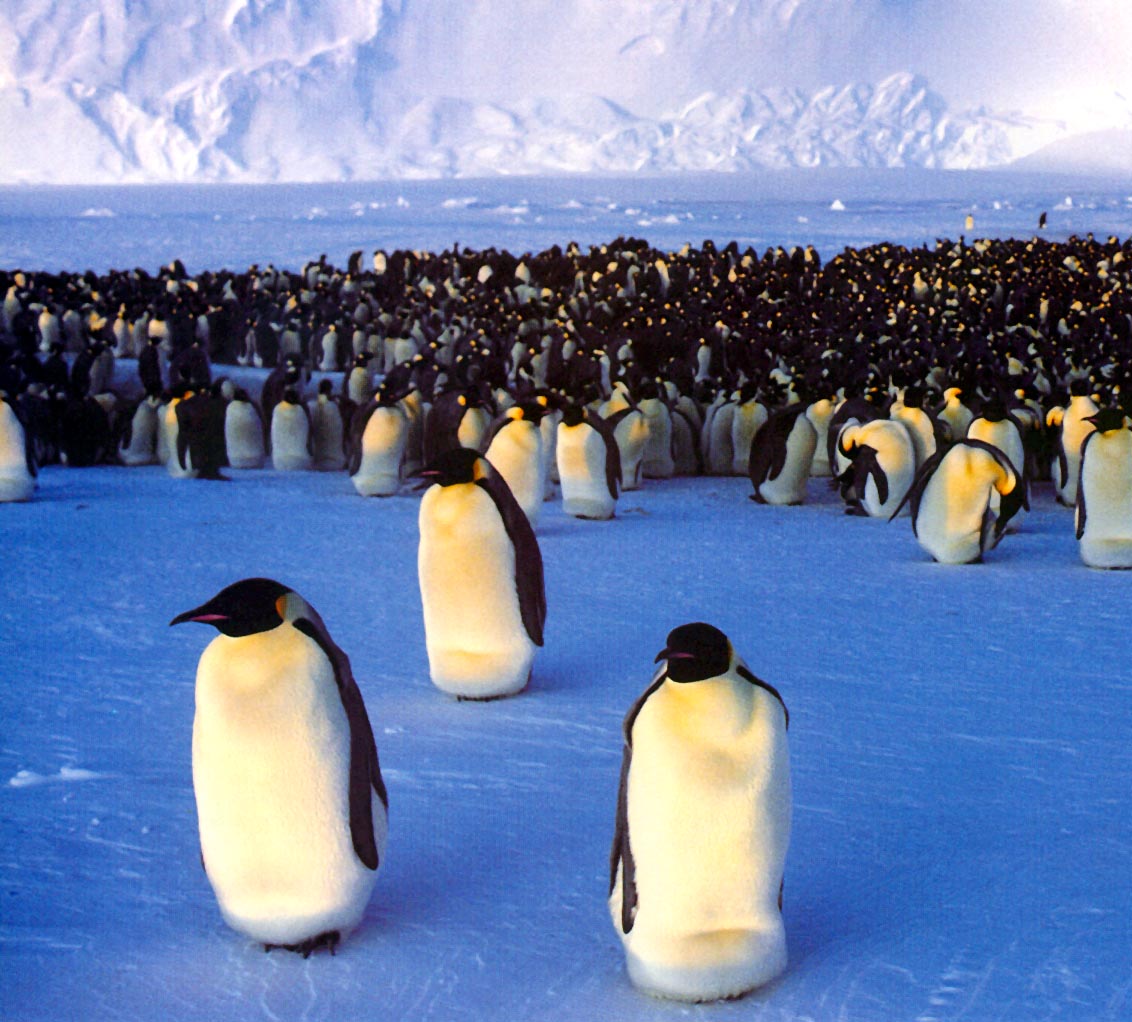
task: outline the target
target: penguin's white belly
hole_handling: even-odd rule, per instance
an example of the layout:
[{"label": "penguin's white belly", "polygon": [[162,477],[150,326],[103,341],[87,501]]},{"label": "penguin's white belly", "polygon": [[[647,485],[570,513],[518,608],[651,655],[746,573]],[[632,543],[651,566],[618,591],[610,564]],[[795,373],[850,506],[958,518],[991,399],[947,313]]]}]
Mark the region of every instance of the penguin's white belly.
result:
[{"label": "penguin's white belly", "polygon": [[19,502],[30,498],[36,486],[36,480],[27,469],[26,448],[23,428],[15,414],[4,402],[0,401],[0,502]]},{"label": "penguin's white belly", "polygon": [[338,407],[330,403],[315,403],[311,411],[313,442],[314,451],[312,458],[314,468],[323,471],[336,471],[345,467],[346,461],[344,447],[344,426]]},{"label": "penguin's white belly", "polygon": [[[696,682],[696,699],[660,690],[645,703],[636,721],[627,797],[627,821],[638,899],[633,928],[623,937],[631,979],[646,991],[688,1000],[707,1000],[734,995],[775,978],[786,966],[785,936],[778,902],[790,833],[791,795],[787,746],[778,708],[765,705],[772,697],[754,688],[735,697],[734,681]],[[615,923],[620,931],[620,879],[611,899]],[[702,692],[702,686],[716,686],[716,692]]]},{"label": "penguin's white belly", "polygon": [[621,461],[624,490],[635,490],[641,488],[642,460],[649,437],[649,427],[642,413],[634,410],[622,418],[615,427],[614,434],[618,446]]},{"label": "penguin's white belly", "polygon": [[[295,944],[335,929],[343,934],[359,923],[377,876],[355,854],[351,838],[349,804],[349,728],[331,668],[314,643],[286,624],[277,630],[237,639],[219,635],[204,652],[198,665],[193,743],[193,774],[203,861],[224,917],[230,926],[266,944]],[[385,808],[374,798],[375,835],[380,850],[385,838]]]},{"label": "penguin's white belly", "polygon": [[257,469],[262,467],[265,459],[265,446],[261,422],[255,409],[249,402],[234,402],[227,407],[225,422],[225,437],[226,451],[230,466],[234,469]]},{"label": "penguin's white belly", "polygon": [[455,695],[472,698],[492,698],[517,692],[527,684],[536,648],[523,625],[515,582],[515,553],[501,518],[489,494],[473,483],[430,488],[421,500],[418,568],[431,679],[440,689]]},{"label": "penguin's white belly", "polygon": [[306,470],[312,468],[312,460],[308,447],[310,428],[305,411],[299,406],[289,406],[277,405],[273,412],[271,431],[272,463],[274,468],[281,471]]},{"label": "penguin's white belly", "polygon": [[604,438],[598,432],[586,424],[571,427],[559,425],[556,454],[564,512],[572,516],[601,520],[612,518],[616,502],[609,491],[606,474],[606,454]]},{"label": "penguin's white belly", "polygon": [[351,478],[357,492],[363,496],[390,496],[397,493],[400,483],[402,467],[409,437],[409,423],[404,412],[398,406],[377,408],[370,416],[361,438],[361,459],[357,471]]},{"label": "penguin's white belly", "polygon": [[672,456],[672,425],[671,414],[665,404],[658,398],[650,398],[640,401],[639,408],[647,424],[648,436],[642,459],[641,471],[646,478],[669,478],[675,473],[675,465]]},{"label": "penguin's white belly", "polygon": [[1079,554],[1086,565],[1099,568],[1132,568],[1132,433],[1123,431],[1115,436],[1105,435],[1093,437],[1085,454],[1080,480],[1085,504],[1085,527],[1079,541]]},{"label": "penguin's white belly", "polygon": [[546,489],[545,462],[543,458],[541,434],[539,428],[529,422],[519,422],[504,427],[491,442],[485,455],[489,462],[503,478],[512,492],[533,528],[537,524]]},{"label": "penguin's white belly", "polygon": [[159,427],[156,408],[148,399],[139,404],[132,418],[130,430],[131,435],[129,446],[119,448],[119,456],[124,465],[133,466],[153,464],[157,459],[157,436]]}]

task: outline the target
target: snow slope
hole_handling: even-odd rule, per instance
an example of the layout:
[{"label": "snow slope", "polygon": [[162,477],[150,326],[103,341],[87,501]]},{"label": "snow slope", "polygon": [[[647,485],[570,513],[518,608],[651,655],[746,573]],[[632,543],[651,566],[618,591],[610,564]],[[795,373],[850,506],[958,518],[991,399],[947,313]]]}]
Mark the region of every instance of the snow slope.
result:
[{"label": "snow slope", "polygon": [[[575,521],[550,504],[538,532],[547,571],[548,633],[527,694],[491,704],[454,703],[429,684],[415,573],[417,495],[362,501],[344,475],[240,473],[227,485],[173,479],[160,469],[46,469],[35,502],[0,508],[4,547],[0,769],[0,1017],[16,1022],[62,1019],[669,1019],[1126,1019],[1132,1007],[1127,941],[1130,818],[1128,575],[1090,571],[1078,563],[1069,515],[1040,487],[1034,512],[981,566],[943,567],[930,562],[901,523],[848,518],[824,483],[812,482],[806,507],[756,507],[744,479],[666,480],[627,496],[612,523]],[[259,573],[280,578],[312,601],[351,660],[375,728],[391,801],[390,854],[362,926],[334,957],[265,954],[222,924],[198,859],[190,768],[193,669],[211,631],[166,623],[231,581]],[[647,1000],[629,986],[604,901],[624,712],[650,679],[653,657],[673,625],[702,618],[724,627],[754,670],[780,688],[790,708],[795,813],[784,900],[791,965],[779,983],[742,1001],[690,1009]]]},{"label": "snow slope", "polygon": [[1013,0],[988,7],[973,0],[941,5],[911,0],[636,0],[627,4],[588,0],[528,0],[520,8],[483,0],[181,0],[10,0],[0,28],[0,181],[40,183],[359,180],[504,174],[661,172],[821,166],[970,167],[1001,165],[1069,135],[1132,126],[1128,92],[1132,9],[1121,0]]}]

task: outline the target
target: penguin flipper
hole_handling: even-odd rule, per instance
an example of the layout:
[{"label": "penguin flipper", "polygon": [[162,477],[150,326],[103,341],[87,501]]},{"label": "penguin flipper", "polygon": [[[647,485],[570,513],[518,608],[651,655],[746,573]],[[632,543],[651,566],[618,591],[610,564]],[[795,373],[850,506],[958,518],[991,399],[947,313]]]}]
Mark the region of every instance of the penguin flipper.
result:
[{"label": "penguin flipper", "polygon": [[1084,488],[1081,484],[1084,469],[1086,452],[1090,441],[1094,439],[1097,434],[1095,430],[1087,435],[1082,445],[1075,508],[1075,533],[1076,539],[1080,540],[1084,534],[1087,517],[1087,512]]},{"label": "penguin flipper", "polygon": [[619,786],[614,838],[610,856],[610,895],[615,890],[619,866],[621,871],[621,909],[620,916],[622,933],[628,934],[633,929],[638,901],[635,879],[635,864],[632,853],[628,819],[628,783],[632,754],[632,730],[636,719],[646,701],[666,681],[666,663],[657,671],[648,687],[630,708],[623,721],[623,755]]},{"label": "penguin flipper", "polygon": [[515,582],[522,621],[530,639],[538,646],[542,646],[546,611],[544,572],[540,548],[530,523],[507,484],[493,469],[489,474],[477,480],[475,484],[487,491],[499,512],[515,553]]},{"label": "penguin flipper", "polygon": [[627,796],[628,780],[632,754],[631,746],[626,743],[624,747],[617,801],[614,837],[610,857],[610,895],[615,891],[619,868],[621,876],[620,924],[622,933],[627,934],[633,929],[637,905],[637,891],[635,881],[635,866],[629,841]]},{"label": "penguin flipper", "polygon": [[745,680],[769,693],[778,701],[783,710],[787,729],[789,728],[789,711],[779,691],[772,685],[753,674],[745,664],[739,663],[736,668],[736,673]]},{"label": "penguin flipper", "polygon": [[369,869],[376,870],[379,865],[379,855],[374,834],[371,792],[376,792],[383,805],[388,809],[388,795],[381,775],[379,761],[371,724],[361,694],[353,677],[348,657],[331,639],[321,621],[315,622],[307,618],[297,618],[292,625],[317,644],[332,665],[338,689],[347,718],[350,734],[349,808],[352,843],[360,861]]},{"label": "penguin flipper", "polygon": [[618,497],[620,485],[623,481],[620,454],[613,431],[605,420],[598,416],[587,411],[585,415],[585,421],[601,435],[605,444],[606,459],[605,466],[607,487],[611,496],[615,501]]}]

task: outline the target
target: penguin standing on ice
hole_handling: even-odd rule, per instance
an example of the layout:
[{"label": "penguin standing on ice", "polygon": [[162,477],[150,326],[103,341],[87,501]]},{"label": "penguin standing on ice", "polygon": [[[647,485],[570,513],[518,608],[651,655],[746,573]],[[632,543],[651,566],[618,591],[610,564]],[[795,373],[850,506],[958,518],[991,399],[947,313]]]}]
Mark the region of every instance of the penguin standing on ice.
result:
[{"label": "penguin standing on ice", "polygon": [[579,405],[566,407],[557,429],[556,455],[564,512],[582,519],[605,520],[613,517],[621,479],[620,455],[616,441],[604,420]]},{"label": "penguin standing on ice", "polygon": [[865,423],[846,425],[838,434],[836,453],[851,460],[851,466],[843,475],[852,477],[852,488],[858,504],[850,503],[846,513],[888,518],[898,510],[915,477],[915,450],[906,428],[899,420],[875,419]]},{"label": "penguin standing on ice", "polygon": [[30,431],[25,428],[24,422],[14,406],[8,402],[6,394],[0,390],[0,502],[16,502],[28,500],[34,491],[38,472]]},{"label": "penguin standing on ice", "polygon": [[212,624],[220,633],[201,654],[196,675],[196,709],[193,726],[192,765],[203,864],[226,923],[270,948],[280,947],[307,955],[319,947],[334,949],[341,937],[360,923],[385,852],[388,802],[371,725],[347,655],[334,643],[317,612],[299,594],[270,579],[252,577],[228,586],[206,603],[171,620]]},{"label": "penguin standing on ice", "polygon": [[244,388],[238,388],[227,406],[225,420],[225,443],[229,465],[235,469],[262,469],[266,457],[265,428],[260,412]]},{"label": "penguin standing on ice", "polygon": [[755,491],[751,498],[759,503],[778,505],[798,505],[804,502],[814,454],[817,447],[817,433],[806,413],[806,406],[799,403],[774,412],[755,435],[750,452],[748,473]]},{"label": "penguin standing on ice", "polygon": [[316,399],[307,405],[311,426],[311,436],[313,467],[320,471],[336,471],[345,467],[347,459],[346,454],[347,427],[345,421],[346,415],[341,403],[333,395],[333,384],[328,378],[320,382]]},{"label": "penguin standing on ice", "polygon": [[788,714],[778,691],[752,674],[722,631],[702,622],[674,628],[656,659],[665,663],[625,718],[623,758],[612,849],[609,904],[613,921],[624,947],[630,980],[648,994],[686,1001],[706,1001],[737,996],[778,977],[786,967],[787,955],[781,905],[785,860],[790,837],[792,800],[787,738]]},{"label": "penguin standing on ice", "polygon": [[307,470],[312,467],[313,441],[310,416],[306,406],[302,404],[297,391],[289,387],[273,409],[270,429],[272,464],[274,469],[281,471]]},{"label": "penguin standing on ice", "polygon": [[382,497],[395,495],[398,491],[404,470],[410,427],[409,419],[398,398],[381,389],[363,406],[356,410],[351,420],[347,469],[355,488],[360,495]]},{"label": "penguin standing on ice", "polygon": [[1076,531],[1081,559],[1088,567],[1132,569],[1132,432],[1122,411],[1118,409],[1103,409],[1085,420],[1095,428],[1083,440],[1076,500]]},{"label": "penguin standing on ice", "polygon": [[533,527],[537,525],[547,485],[547,465],[543,448],[540,424],[545,409],[535,401],[510,407],[493,425],[485,456],[506,483]]},{"label": "penguin standing on ice", "polygon": [[177,424],[176,459],[182,470],[191,471],[200,479],[225,480],[220,469],[228,464],[225,439],[226,402],[218,392],[207,390],[188,396],[174,407]]},{"label": "penguin standing on ice", "polygon": [[420,501],[418,571],[431,680],[439,689],[464,699],[490,699],[517,693],[527,685],[536,648],[542,645],[546,608],[542,558],[533,529],[504,481],[486,459],[473,450],[460,448],[448,451],[420,473],[433,484]]}]

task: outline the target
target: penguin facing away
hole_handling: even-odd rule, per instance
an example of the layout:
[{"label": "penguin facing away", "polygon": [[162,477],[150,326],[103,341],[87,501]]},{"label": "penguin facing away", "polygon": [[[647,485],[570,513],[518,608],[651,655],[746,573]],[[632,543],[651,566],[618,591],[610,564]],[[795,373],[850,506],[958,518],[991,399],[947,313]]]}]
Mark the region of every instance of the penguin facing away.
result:
[{"label": "penguin facing away", "polygon": [[220,633],[202,653],[197,669],[192,751],[193,774],[203,865],[226,923],[270,949],[277,946],[308,955],[319,946],[333,950],[341,937],[360,923],[385,852],[388,801],[369,718],[345,653],[334,643],[319,615],[301,596],[272,579],[254,578],[231,584],[201,606],[178,615],[169,623],[198,622],[213,625]]},{"label": "penguin facing away", "polygon": [[976,563],[998,543],[1012,517],[1027,503],[1024,482],[1007,456],[996,446],[980,440],[964,439],[950,447],[939,451],[924,463],[908,491],[890,518],[895,519],[906,502],[911,506],[913,532],[919,544],[938,562],[949,564]]},{"label": "penguin facing away", "polygon": [[500,475],[474,449],[458,448],[446,452],[420,473],[433,484],[422,497],[419,514],[418,572],[431,680],[439,689],[463,699],[492,699],[520,692],[528,682],[536,647],[542,646],[546,607],[542,557],[531,524]]},{"label": "penguin facing away", "polygon": [[722,631],[702,622],[674,628],[657,658],[666,662],[625,717],[623,758],[610,867],[610,907],[613,924],[622,941],[631,982],[651,995],[687,1001],[706,1001],[738,996],[779,976],[786,968],[787,956],[781,908],[784,869],[791,828],[791,787],[787,738],[788,714],[778,691],[752,674]]},{"label": "penguin facing away", "polygon": [[1082,443],[1078,485],[1076,495],[1076,536],[1082,561],[1089,567],[1109,569],[1132,569],[1132,433],[1122,412],[1114,409],[1103,409],[1085,420],[1094,427]]}]

